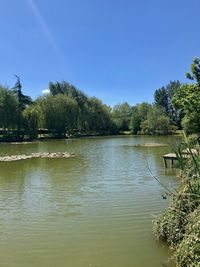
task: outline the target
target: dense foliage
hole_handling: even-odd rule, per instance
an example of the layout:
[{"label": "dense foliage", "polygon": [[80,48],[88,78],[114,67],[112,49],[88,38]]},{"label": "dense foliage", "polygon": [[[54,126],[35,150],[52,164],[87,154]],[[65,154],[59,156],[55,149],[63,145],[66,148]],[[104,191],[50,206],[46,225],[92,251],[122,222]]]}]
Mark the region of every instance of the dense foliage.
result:
[{"label": "dense foliage", "polygon": [[0,85],[0,121],[1,135],[3,136],[3,140],[14,140],[33,139],[38,137],[38,133],[46,133],[51,136],[59,138],[70,136],[86,134],[115,134],[119,129],[114,121],[112,117],[112,109],[108,106],[104,104],[98,99],[94,97],[88,97],[81,91],[66,82],[59,83],[59,82],[49,84],[50,93],[38,98],[33,102],[30,97],[26,96],[22,93],[22,87],[18,77],[14,88],[9,90],[9,89]]},{"label": "dense foliage", "polygon": [[181,150],[176,150],[180,165],[181,169],[179,176],[181,180],[181,185],[179,191],[174,193],[172,202],[170,206],[166,212],[159,217],[155,224],[155,233],[158,238],[166,242],[175,250],[174,259],[176,262],[176,266],[181,267],[185,267],[200,266],[200,158],[199,149],[197,147],[198,153],[194,154],[192,152],[190,144],[188,139],[185,139],[184,145],[183,149],[187,149],[190,153],[190,160],[183,160]]},{"label": "dense foliage", "polygon": [[178,81],[172,81],[167,85],[155,90],[154,97],[154,103],[150,104],[145,102],[132,106],[125,102],[116,105],[112,108],[102,103],[102,101],[94,97],[89,97],[83,92],[65,81],[61,82],[49,82],[49,87],[50,93],[37,98],[33,102],[30,97],[23,94],[20,79],[16,75],[17,81],[14,88],[10,89],[6,87],[0,86],[0,134],[3,140],[20,140],[37,138],[39,133],[45,133],[49,136],[60,138],[79,135],[113,134],[129,131],[135,134],[148,134],[152,135],[159,134],[168,134],[172,133],[177,129],[183,129],[189,132],[200,132],[200,59],[195,58],[191,66],[191,73],[187,73],[187,77],[197,83],[189,84],[182,84]]},{"label": "dense foliage", "polygon": [[190,79],[194,81],[194,84],[183,84],[175,93],[172,100],[173,104],[174,107],[179,110],[183,114],[182,125],[185,131],[189,133],[191,133],[200,132],[200,122],[199,124],[200,118],[200,60],[199,58],[195,58],[194,60],[193,58],[193,62],[191,65],[191,73],[187,73],[186,76]]},{"label": "dense foliage", "polygon": [[173,105],[172,101],[175,94],[179,89],[181,86],[180,82],[178,81],[171,81],[169,84],[164,87],[164,86],[161,88],[155,91],[154,97],[155,101],[155,105],[161,108],[162,108],[165,113],[170,119],[170,123],[179,128],[181,127],[181,120],[183,116],[183,115],[180,109],[177,107]]}]

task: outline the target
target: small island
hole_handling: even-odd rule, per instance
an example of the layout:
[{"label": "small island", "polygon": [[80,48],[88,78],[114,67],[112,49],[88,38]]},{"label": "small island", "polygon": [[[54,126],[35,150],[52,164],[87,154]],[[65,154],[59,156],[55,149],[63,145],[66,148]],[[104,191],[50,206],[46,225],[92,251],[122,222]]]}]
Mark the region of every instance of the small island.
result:
[{"label": "small island", "polygon": [[51,152],[45,153],[46,152],[42,152],[40,153],[36,153],[17,155],[12,155],[0,157],[0,162],[8,162],[24,160],[36,158],[47,158],[51,159],[60,158],[68,158],[77,156],[74,154],[76,153],[60,152],[55,152],[49,153]]}]

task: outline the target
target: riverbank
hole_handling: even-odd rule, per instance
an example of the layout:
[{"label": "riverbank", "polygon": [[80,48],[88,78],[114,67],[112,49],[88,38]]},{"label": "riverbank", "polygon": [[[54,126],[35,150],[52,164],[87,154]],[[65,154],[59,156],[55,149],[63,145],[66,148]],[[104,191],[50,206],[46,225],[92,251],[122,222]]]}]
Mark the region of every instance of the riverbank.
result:
[{"label": "riverbank", "polygon": [[8,139],[8,137],[4,137],[0,135],[0,143],[22,144],[30,143],[34,143],[40,141],[59,140],[80,138],[105,137],[124,136],[132,136],[136,137],[147,136],[171,136],[175,135],[177,136],[181,136],[180,130],[170,134],[159,134],[155,135],[141,134],[134,134],[133,132],[129,131],[119,131],[121,132],[111,133],[108,132],[94,133],[76,134],[68,136],[62,137],[57,137],[53,136],[49,133],[42,134],[38,135],[38,137],[33,139],[23,138],[18,138],[10,136]]},{"label": "riverbank", "polygon": [[[191,152],[191,159],[186,161],[181,158],[181,154],[177,152],[180,165],[181,169],[179,176],[181,182],[180,187],[178,191],[172,194],[172,200],[170,205],[166,212],[159,217],[155,223],[154,228],[154,232],[157,238],[161,240],[166,242],[174,251],[174,258],[177,267],[200,267],[200,153],[194,154]],[[186,147],[191,151],[191,149],[186,138],[185,143]]]}]

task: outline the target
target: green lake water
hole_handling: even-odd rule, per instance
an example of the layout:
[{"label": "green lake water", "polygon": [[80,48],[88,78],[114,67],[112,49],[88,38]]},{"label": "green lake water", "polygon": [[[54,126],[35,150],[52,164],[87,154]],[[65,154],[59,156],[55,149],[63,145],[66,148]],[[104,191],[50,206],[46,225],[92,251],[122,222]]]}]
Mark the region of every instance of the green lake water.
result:
[{"label": "green lake water", "polygon": [[163,168],[162,155],[170,151],[170,147],[135,147],[134,144],[158,142],[167,144],[172,142],[172,137],[117,137],[92,138],[56,141],[48,141],[26,144],[0,144],[0,156],[18,154],[38,152],[54,152],[63,151],[74,152],[78,154],[75,158],[51,159],[32,159],[15,162],[0,162],[0,267],[99,267],[161,267],[170,255],[168,248],[160,242],[156,241],[152,233],[152,220],[167,207],[169,201],[161,199],[164,189],[151,176],[147,167],[147,162],[153,174],[159,178],[169,189],[177,185],[177,179],[174,170]]}]

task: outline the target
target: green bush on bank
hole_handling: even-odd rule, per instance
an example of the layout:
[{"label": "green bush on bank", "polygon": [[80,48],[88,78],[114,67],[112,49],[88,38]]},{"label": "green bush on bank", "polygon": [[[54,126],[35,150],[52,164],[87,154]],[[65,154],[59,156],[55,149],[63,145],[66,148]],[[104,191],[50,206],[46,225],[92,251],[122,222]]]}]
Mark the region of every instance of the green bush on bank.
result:
[{"label": "green bush on bank", "polygon": [[187,224],[185,228],[185,231],[184,238],[178,246],[174,256],[176,261],[179,265],[177,266],[186,267],[191,267],[196,266],[196,267],[200,266],[200,207],[198,207],[195,211],[187,216]]},{"label": "green bush on bank", "polygon": [[197,193],[191,193],[190,185],[188,184],[183,187],[179,193],[173,196],[173,200],[170,206],[166,212],[158,218],[158,219],[155,223],[154,227],[154,231],[158,239],[165,241],[169,244],[170,247],[175,248],[183,239],[185,235],[185,229],[188,222],[187,216],[197,208],[199,204],[199,200],[200,192],[198,188],[199,184],[197,181],[192,183],[193,190]]},{"label": "green bush on bank", "polygon": [[174,258],[176,263],[178,267],[185,267],[200,266],[200,208],[199,203],[200,197],[199,182],[195,182],[192,186],[198,190],[198,195],[189,193],[191,188],[188,186],[184,187],[178,194],[174,196],[173,201],[168,210],[155,222],[154,229],[156,235],[158,239],[162,240],[167,242],[171,248],[175,249]]},{"label": "green bush on bank", "polygon": [[[168,243],[170,247],[174,249],[174,258],[177,267],[200,267],[200,157],[199,153],[197,154],[191,154],[191,159],[183,162],[181,162],[182,169],[180,172],[179,177],[181,180],[181,185],[179,191],[174,193],[173,196],[172,201],[167,211],[163,214],[155,221],[154,228],[154,232],[157,238]],[[192,150],[187,138],[185,142],[185,147],[190,150]]]}]

